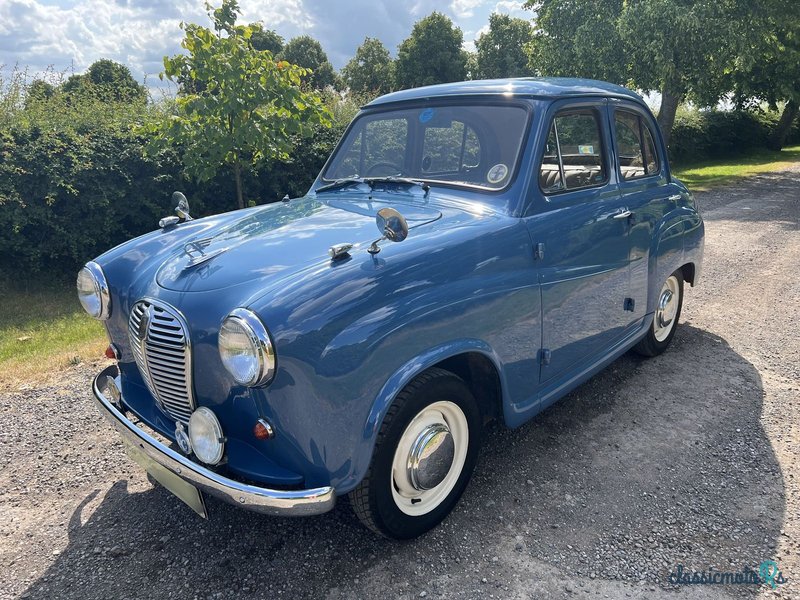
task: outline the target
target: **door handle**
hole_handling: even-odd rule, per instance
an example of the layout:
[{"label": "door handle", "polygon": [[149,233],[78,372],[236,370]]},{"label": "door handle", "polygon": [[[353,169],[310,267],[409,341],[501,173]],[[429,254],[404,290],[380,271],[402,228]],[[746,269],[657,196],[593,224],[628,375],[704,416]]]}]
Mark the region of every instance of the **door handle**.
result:
[{"label": "door handle", "polygon": [[674,201],[676,202],[681,200],[682,198],[683,197],[679,194],[675,194],[668,197],[669,202],[670,201]]},{"label": "door handle", "polygon": [[623,209],[619,212],[613,215],[612,219],[626,219],[632,216],[633,214],[630,210],[626,208],[627,209]]}]

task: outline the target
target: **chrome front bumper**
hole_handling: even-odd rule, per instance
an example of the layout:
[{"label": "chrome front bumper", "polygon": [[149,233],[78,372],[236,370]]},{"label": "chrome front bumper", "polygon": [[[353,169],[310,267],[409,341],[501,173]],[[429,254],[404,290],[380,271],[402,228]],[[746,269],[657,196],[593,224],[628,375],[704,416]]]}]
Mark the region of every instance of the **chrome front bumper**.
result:
[{"label": "chrome front bumper", "polygon": [[144,454],[146,458],[202,491],[232,504],[260,513],[279,516],[307,516],[327,512],[335,506],[335,492],[331,486],[311,489],[291,491],[276,490],[245,484],[222,476],[192,461],[163,444],[129,419],[105,394],[102,386],[108,377],[116,378],[117,386],[121,389],[115,365],[100,372],[93,381],[93,391],[96,405],[119,433],[125,442],[130,445],[140,454]]}]

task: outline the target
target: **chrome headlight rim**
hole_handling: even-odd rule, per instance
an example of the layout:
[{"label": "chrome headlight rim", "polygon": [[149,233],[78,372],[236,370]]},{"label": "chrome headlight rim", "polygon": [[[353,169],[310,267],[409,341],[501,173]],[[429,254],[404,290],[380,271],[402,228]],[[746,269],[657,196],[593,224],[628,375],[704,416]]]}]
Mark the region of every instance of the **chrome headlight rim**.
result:
[{"label": "chrome headlight rim", "polygon": [[89,311],[84,303],[81,300],[81,304],[88,314],[95,319],[103,321],[110,317],[111,309],[111,301],[109,287],[103,271],[99,264],[91,260],[83,267],[79,273],[86,272],[91,276],[95,289],[95,293],[100,302],[99,311],[95,314]]},{"label": "chrome headlight rim", "polygon": [[[214,465],[218,464],[222,459],[224,455],[225,445],[225,439],[220,422],[215,413],[210,409],[206,407],[200,407],[192,413],[189,419],[188,426],[188,436],[191,446],[192,451],[199,460],[205,464]],[[207,454],[200,448],[206,448],[209,444],[204,444],[197,440],[195,435],[202,419],[202,426],[206,426],[211,432],[212,438],[210,446],[213,448],[213,453]]]},{"label": "chrome headlight rim", "polygon": [[236,382],[247,387],[263,387],[270,383],[274,376],[276,368],[276,357],[273,343],[270,334],[261,320],[253,311],[243,308],[236,308],[223,319],[222,326],[229,320],[235,321],[246,333],[254,349],[259,368],[252,378],[246,381],[241,380],[232,372],[227,369]]}]

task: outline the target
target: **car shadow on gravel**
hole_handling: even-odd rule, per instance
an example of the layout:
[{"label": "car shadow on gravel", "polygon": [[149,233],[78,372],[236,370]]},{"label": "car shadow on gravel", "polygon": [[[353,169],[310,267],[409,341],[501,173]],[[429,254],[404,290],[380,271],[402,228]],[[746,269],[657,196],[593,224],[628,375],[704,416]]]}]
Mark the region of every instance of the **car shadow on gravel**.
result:
[{"label": "car shadow on gravel", "polygon": [[[759,372],[720,338],[683,323],[668,353],[648,361],[629,354],[517,431],[493,426],[487,433],[476,475],[456,510],[439,528],[415,541],[400,543],[379,539],[360,526],[344,501],[328,514],[300,520],[261,517],[209,499],[210,521],[203,521],[160,487],[130,494],[127,480],[116,481],[90,516],[83,513],[96,492],[83,500],[69,523],[69,544],[24,595],[29,598],[88,598],[197,597],[201,598],[320,597],[418,596],[473,597],[518,590],[553,579],[559,586],[574,581],[608,580],[669,588],[668,575],[679,565],[696,570],[738,571],[774,557],[785,509],[782,474],[760,421],[763,392]],[[760,588],[740,585],[715,587],[747,595]]]}]

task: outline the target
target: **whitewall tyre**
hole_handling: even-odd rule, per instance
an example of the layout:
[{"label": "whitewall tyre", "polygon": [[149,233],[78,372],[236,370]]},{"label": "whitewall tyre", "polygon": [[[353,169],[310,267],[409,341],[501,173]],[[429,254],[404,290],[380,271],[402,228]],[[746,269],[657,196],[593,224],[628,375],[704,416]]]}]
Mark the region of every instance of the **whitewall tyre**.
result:
[{"label": "whitewall tyre", "polygon": [[400,392],[385,417],[378,435],[369,471],[357,488],[350,493],[350,501],[355,513],[366,526],[384,536],[396,539],[409,539],[419,536],[437,525],[451,512],[469,482],[479,452],[481,432],[481,418],[477,403],[463,380],[448,371],[432,368],[419,375]]},{"label": "whitewall tyre", "polygon": [[684,287],[684,282],[681,270],[677,270],[668,277],[661,287],[656,300],[656,305],[652,323],[647,334],[633,349],[640,354],[650,357],[657,356],[665,351],[673,339],[681,313]]}]

